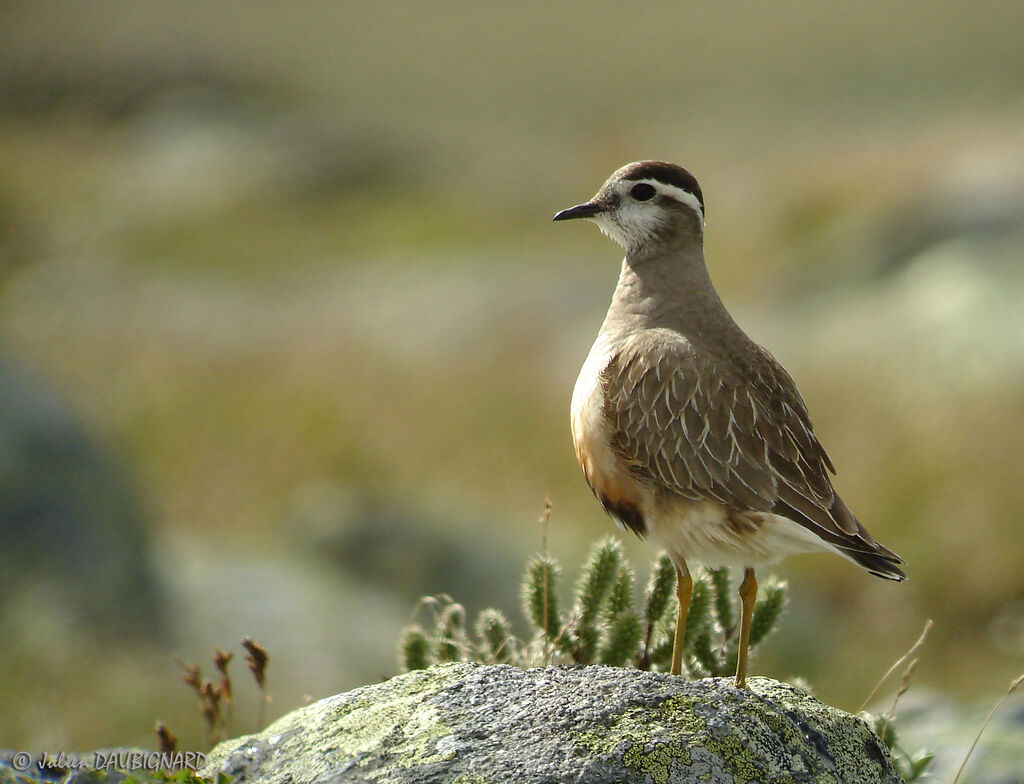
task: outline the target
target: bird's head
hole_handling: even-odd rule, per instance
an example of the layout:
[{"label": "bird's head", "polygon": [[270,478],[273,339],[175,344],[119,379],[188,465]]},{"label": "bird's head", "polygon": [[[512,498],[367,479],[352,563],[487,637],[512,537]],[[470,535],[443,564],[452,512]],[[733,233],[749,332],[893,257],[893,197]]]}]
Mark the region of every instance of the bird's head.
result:
[{"label": "bird's head", "polygon": [[590,201],[559,212],[553,217],[555,221],[582,218],[592,219],[603,232],[631,253],[649,245],[690,240],[701,243],[703,238],[704,216],[703,196],[697,180],[685,169],[674,164],[658,161],[641,161],[629,164],[614,172]]}]

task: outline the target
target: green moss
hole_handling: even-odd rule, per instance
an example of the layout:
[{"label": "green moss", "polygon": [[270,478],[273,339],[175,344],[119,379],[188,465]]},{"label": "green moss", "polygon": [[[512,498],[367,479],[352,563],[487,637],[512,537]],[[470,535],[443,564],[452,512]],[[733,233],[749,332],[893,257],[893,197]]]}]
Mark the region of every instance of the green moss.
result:
[{"label": "green moss", "polygon": [[437,678],[412,679],[403,695],[381,704],[370,693],[334,712],[333,725],[339,728],[339,749],[350,755],[378,747],[386,736],[392,732],[396,723],[400,722],[406,725],[407,742],[392,747],[393,753],[410,760],[417,758],[430,740],[444,736],[450,731],[439,722],[436,708],[422,705],[424,699],[439,690],[443,683]]},{"label": "green moss", "polygon": [[651,729],[671,727],[688,738],[704,730],[706,721],[692,710],[694,705],[700,703],[697,698],[681,695],[669,699],[656,709],[636,708],[623,712],[604,733],[592,732],[582,733],[577,738],[578,744],[602,754],[615,755],[623,743],[628,744],[621,758],[623,764],[639,773],[647,774],[658,784],[667,781],[672,761],[687,765],[692,762],[688,749],[677,741],[651,743]]},{"label": "green moss", "polygon": [[[732,774],[734,784],[748,784],[753,781],[760,781],[764,776],[764,770],[753,761],[762,757],[758,754],[752,753],[751,749],[757,746],[756,741],[742,740],[737,736],[731,735],[719,741],[709,736],[702,740],[705,749],[720,758],[726,765],[726,769]],[[795,781],[788,777],[783,779],[772,778],[782,784]]]},{"label": "green moss", "polygon": [[[722,696],[717,694],[714,705],[700,698],[687,695],[673,696],[656,708],[633,708],[618,716],[606,731],[583,733],[575,739],[577,743],[593,751],[618,758],[621,764],[641,774],[646,774],[657,784],[668,781],[672,764],[690,765],[694,762],[689,749],[700,748],[719,760],[724,771],[730,774],[735,784],[746,784],[764,779],[766,773],[760,761],[771,757],[761,752],[764,743],[781,741],[788,747],[805,747],[808,742],[797,726],[786,720],[780,710],[789,707],[811,719],[825,730],[835,723],[838,716],[803,693],[768,679],[754,678],[749,681],[755,698],[737,696],[729,701],[742,704],[741,710],[765,729],[764,735],[756,732],[747,737],[732,735],[720,738],[709,729],[705,715],[709,709],[719,710]],[[863,749],[854,746],[830,749],[840,770],[858,770],[864,763]],[[836,784],[838,780],[831,772],[818,773],[816,781],[822,784]],[[773,781],[794,782],[794,777],[780,777],[780,771],[773,771]],[[667,735],[680,739],[669,742],[653,740],[654,735]],[[868,740],[867,726],[861,740]]]},{"label": "green moss", "polygon": [[[317,780],[324,772],[323,749],[306,748],[306,739],[321,736],[321,727],[330,726],[333,741],[332,756],[358,759],[386,747],[389,761],[395,767],[408,768],[427,763],[452,759],[453,753],[437,752],[437,740],[451,734],[451,728],[441,721],[436,706],[426,704],[428,698],[472,669],[472,665],[454,664],[418,671],[388,681],[388,699],[380,699],[380,687],[367,687],[351,694],[352,698],[339,703],[337,699],[328,699],[283,717],[257,736],[237,739],[220,745],[210,753],[205,770],[214,770],[221,766],[231,752],[247,742],[273,744],[277,752],[308,763],[310,768],[297,777],[301,780]],[[397,741],[392,737],[397,726],[402,726],[401,739]],[[402,687],[399,693],[392,691],[398,684]]]},{"label": "green moss", "polygon": [[625,765],[639,772],[645,773],[651,777],[656,784],[665,784],[668,780],[672,762],[678,762],[689,765],[691,761],[688,750],[677,742],[673,741],[668,743],[660,743],[648,750],[638,744],[631,746],[623,756],[622,760]]}]

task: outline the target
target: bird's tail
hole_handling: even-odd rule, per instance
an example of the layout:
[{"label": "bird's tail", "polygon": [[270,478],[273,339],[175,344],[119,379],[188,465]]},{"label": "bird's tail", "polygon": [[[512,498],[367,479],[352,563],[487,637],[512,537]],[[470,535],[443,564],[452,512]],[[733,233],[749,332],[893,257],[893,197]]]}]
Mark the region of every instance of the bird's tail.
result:
[{"label": "bird's tail", "polygon": [[902,559],[892,551],[875,542],[874,544],[877,550],[869,551],[858,549],[838,547],[838,549],[847,557],[874,575],[879,577],[896,581],[906,580],[906,574],[896,565],[904,563]]}]

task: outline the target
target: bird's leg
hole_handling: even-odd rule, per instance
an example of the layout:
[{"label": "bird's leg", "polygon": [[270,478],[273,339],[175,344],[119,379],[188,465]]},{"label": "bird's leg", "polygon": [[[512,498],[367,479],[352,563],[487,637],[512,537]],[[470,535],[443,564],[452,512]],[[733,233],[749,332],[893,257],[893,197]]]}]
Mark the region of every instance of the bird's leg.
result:
[{"label": "bird's leg", "polygon": [[757,584],[754,573],[754,569],[749,567],[745,569],[743,580],[739,588],[741,603],[741,613],[735,684],[737,688],[746,688],[746,669],[751,620],[757,592]]},{"label": "bird's leg", "polygon": [[673,646],[671,670],[671,675],[681,675],[682,669],[683,648],[685,639],[686,623],[692,592],[692,579],[684,561],[681,565],[676,563],[676,573],[677,579],[676,594],[678,602],[678,613]]}]

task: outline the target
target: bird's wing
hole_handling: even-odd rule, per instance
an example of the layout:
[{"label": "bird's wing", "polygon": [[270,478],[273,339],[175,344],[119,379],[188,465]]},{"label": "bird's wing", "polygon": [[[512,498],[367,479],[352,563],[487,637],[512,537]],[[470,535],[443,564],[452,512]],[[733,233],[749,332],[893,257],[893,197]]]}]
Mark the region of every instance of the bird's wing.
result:
[{"label": "bird's wing", "polygon": [[876,543],[834,492],[827,472],[835,472],[831,461],[814,434],[808,412],[790,375],[766,350],[743,369],[697,351],[681,336],[661,330],[647,330],[629,339],[604,370],[605,414],[612,429],[612,446],[635,472],[693,500],[715,500],[739,511],[773,512],[803,525],[826,541],[846,550],[897,557]]}]

